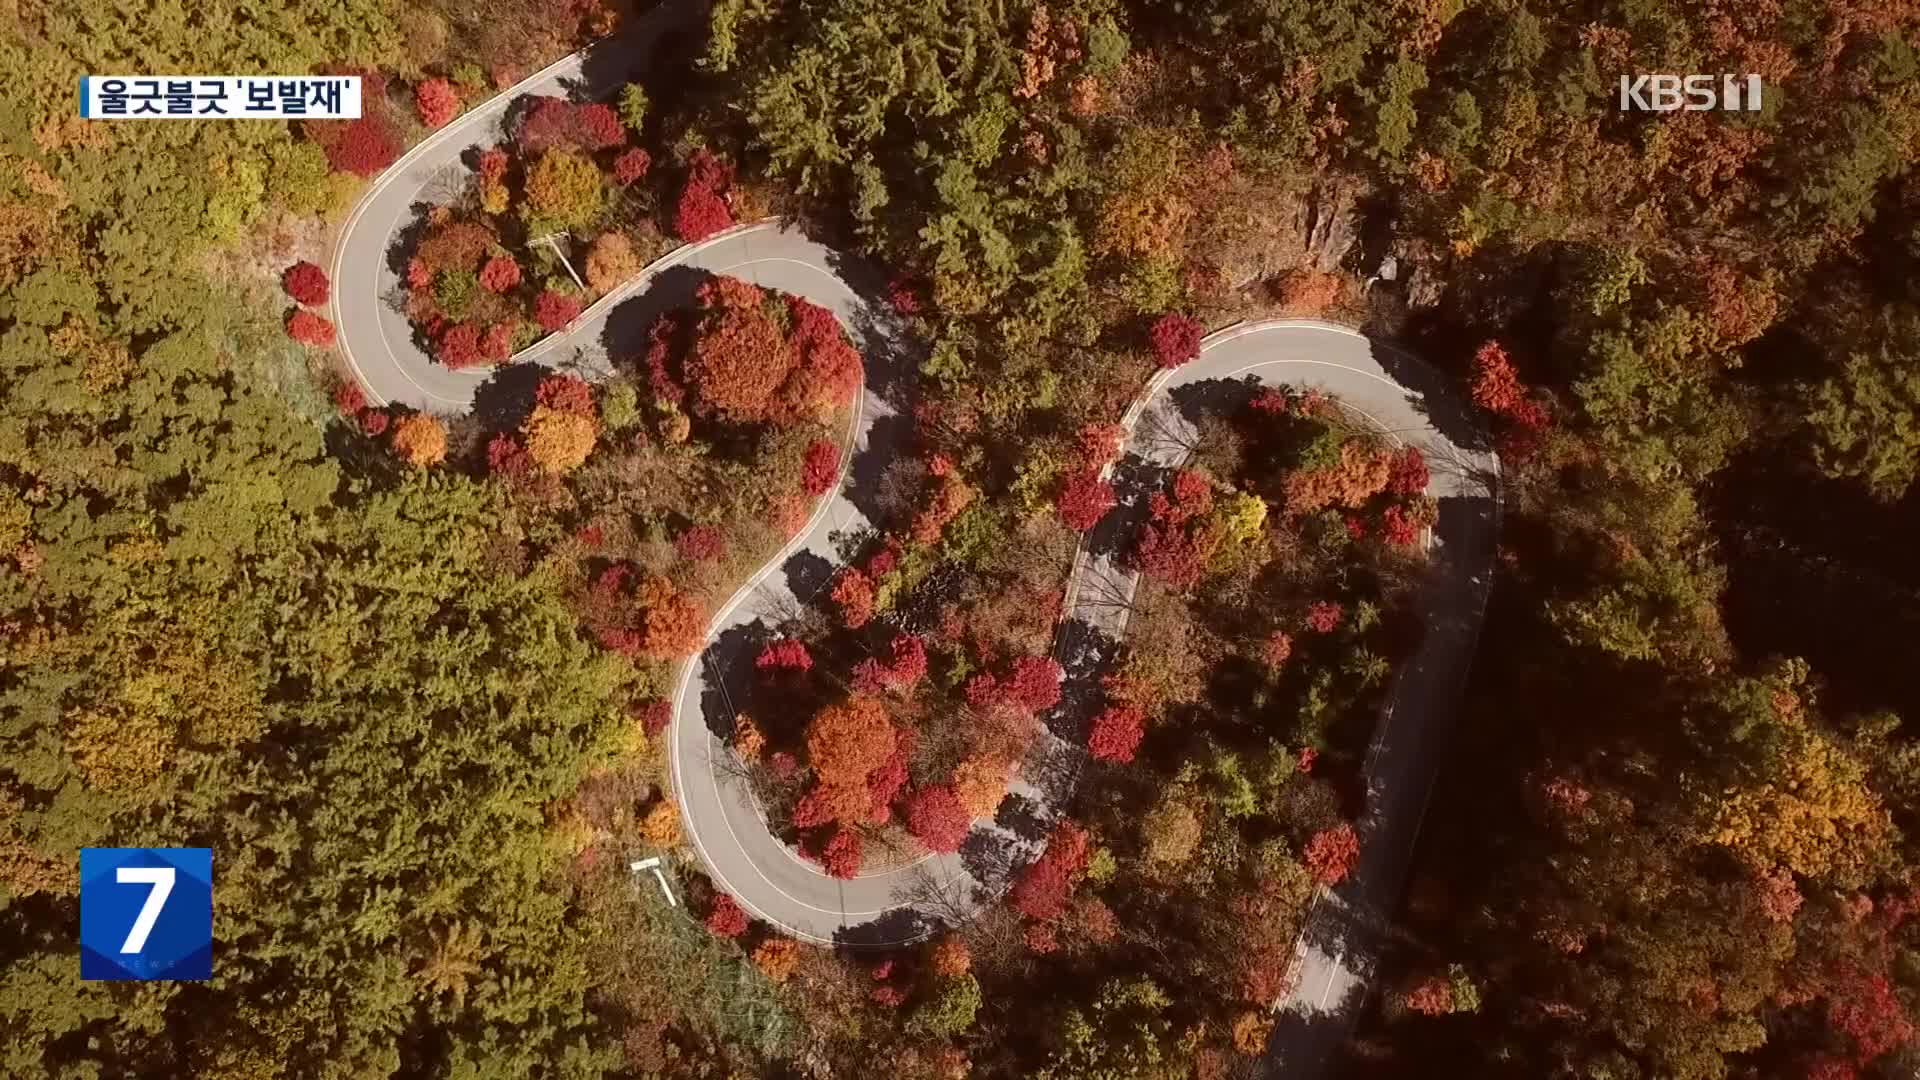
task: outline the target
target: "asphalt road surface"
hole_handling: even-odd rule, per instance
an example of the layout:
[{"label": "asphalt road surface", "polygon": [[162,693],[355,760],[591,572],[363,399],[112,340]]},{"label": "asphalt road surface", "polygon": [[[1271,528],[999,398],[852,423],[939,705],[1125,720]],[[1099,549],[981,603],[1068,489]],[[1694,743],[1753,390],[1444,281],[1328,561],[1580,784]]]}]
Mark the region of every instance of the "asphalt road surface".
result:
[{"label": "asphalt road surface", "polygon": [[[752,650],[791,613],[818,596],[837,561],[835,538],[867,525],[856,490],[891,459],[903,430],[896,405],[878,389],[906,363],[897,328],[853,264],[795,230],[771,223],[740,227],[674,253],[518,359],[596,374],[656,312],[686,301],[702,273],[729,274],[804,297],[835,312],[863,349],[870,374],[853,419],[851,464],[844,484],[818,506],[805,529],[718,610],[702,655],[684,668],[675,693],[670,758],[688,835],[714,881],[755,915],[806,941],[880,945],[916,940],[998,896],[1014,869],[1037,853],[1053,809],[1064,804],[1082,756],[1069,724],[1054,723],[1023,767],[1009,803],[1031,811],[1002,822],[979,822],[961,854],[926,857],[848,881],[832,879],[771,832],[719,734],[726,731],[747,687]],[[1368,795],[1359,865],[1348,881],[1318,897],[1296,950],[1293,987],[1273,1037],[1268,1069],[1296,1077],[1318,1072],[1343,1038],[1372,969],[1380,933],[1400,890],[1475,645],[1489,584],[1498,519],[1497,462],[1437,374],[1409,357],[1342,327],[1305,320],[1281,320],[1231,327],[1206,338],[1199,359],[1155,379],[1125,418],[1130,458],[1173,466],[1190,452],[1192,429],[1172,402],[1202,383],[1233,378],[1324,389],[1392,439],[1425,450],[1441,512],[1428,541],[1436,569],[1422,595],[1428,633],[1396,674],[1367,765]],[[449,372],[418,348],[406,319],[385,300],[400,284],[391,251],[425,206],[458,188],[469,151],[501,141],[503,118],[528,94],[605,93],[623,81],[667,23],[657,14],[613,41],[569,57],[453,121],[376,179],[349,217],[333,261],[334,309],[342,352],[371,400],[445,414],[471,411],[504,376],[491,370]],[[1136,580],[1116,559],[1114,537],[1127,507],[1090,533],[1069,578],[1061,647],[1069,681],[1063,710],[1094,698],[1075,679],[1122,641]]]}]

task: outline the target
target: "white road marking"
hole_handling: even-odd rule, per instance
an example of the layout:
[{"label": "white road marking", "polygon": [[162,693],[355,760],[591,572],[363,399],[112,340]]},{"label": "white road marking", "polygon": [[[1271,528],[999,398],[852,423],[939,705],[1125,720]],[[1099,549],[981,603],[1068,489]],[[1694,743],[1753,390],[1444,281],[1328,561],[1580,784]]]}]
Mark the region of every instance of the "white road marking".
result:
[{"label": "white road marking", "polygon": [[1325,1013],[1327,1002],[1333,991],[1336,978],[1341,970],[1339,965],[1344,957],[1344,951],[1336,953],[1331,962],[1326,985],[1317,1007],[1318,1011]]}]

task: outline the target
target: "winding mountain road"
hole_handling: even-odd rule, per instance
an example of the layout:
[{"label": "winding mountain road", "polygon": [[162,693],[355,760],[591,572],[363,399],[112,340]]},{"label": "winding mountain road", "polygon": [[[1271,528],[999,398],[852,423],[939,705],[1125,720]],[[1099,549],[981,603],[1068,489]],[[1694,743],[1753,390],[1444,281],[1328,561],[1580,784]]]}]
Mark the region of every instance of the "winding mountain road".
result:
[{"label": "winding mountain road", "polygon": [[[834,537],[866,526],[849,479],[883,468],[901,429],[896,406],[875,389],[906,352],[890,312],[847,259],[783,224],[764,223],[734,229],[673,253],[517,359],[605,372],[607,356],[630,349],[652,313],[685,302],[702,272],[731,275],[799,295],[834,312],[867,356],[869,378],[854,413],[849,473],[796,537],[718,609],[702,656],[684,666],[672,700],[671,768],[688,835],[712,879],[752,913],[800,938],[818,943],[885,944],[915,940],[995,897],[1045,834],[1031,822],[980,822],[961,854],[934,856],[844,881],[829,877],[770,833],[717,731],[727,730],[750,663],[749,642],[818,594],[837,559]],[[1295,1075],[1313,1072],[1344,1034],[1345,1005],[1365,984],[1378,935],[1400,891],[1457,698],[1472,658],[1493,562],[1498,464],[1437,374],[1411,358],[1342,327],[1302,319],[1234,326],[1207,337],[1198,360],[1156,377],[1125,418],[1129,456],[1162,465],[1175,465],[1189,453],[1191,428],[1169,403],[1185,387],[1229,377],[1324,389],[1396,441],[1425,450],[1441,512],[1429,540],[1436,569],[1422,595],[1429,630],[1415,653],[1396,673],[1370,755],[1362,857],[1353,877],[1318,897],[1297,951],[1294,987],[1274,1036],[1270,1062]],[[463,153],[498,142],[512,102],[527,94],[604,93],[632,75],[631,62],[666,25],[657,13],[614,40],[569,57],[465,114],[417,146],[371,184],[347,220],[332,261],[340,351],[371,400],[445,414],[473,410],[500,373],[445,370],[418,348],[405,318],[382,299],[400,284],[390,252],[419,209],[464,174]],[[1068,585],[1062,641],[1078,641],[1079,660],[1063,655],[1070,680],[1122,640],[1137,579],[1104,550],[1098,528],[1076,558]],[[1083,749],[1046,733],[1013,785],[1029,806],[1056,807],[1068,795]]]}]

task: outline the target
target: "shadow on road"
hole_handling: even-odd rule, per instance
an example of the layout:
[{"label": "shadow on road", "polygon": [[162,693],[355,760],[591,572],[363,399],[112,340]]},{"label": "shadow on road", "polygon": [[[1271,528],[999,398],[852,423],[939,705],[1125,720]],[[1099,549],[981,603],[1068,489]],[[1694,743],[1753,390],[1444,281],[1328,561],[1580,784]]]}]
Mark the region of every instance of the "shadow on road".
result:
[{"label": "shadow on road", "polygon": [[518,430],[532,411],[535,404],[539,384],[550,372],[540,364],[519,363],[498,367],[476,390],[470,416],[486,431],[501,432]]},{"label": "shadow on road", "polygon": [[834,247],[828,254],[829,269],[860,299],[849,334],[866,362],[868,391],[900,413],[908,415],[915,394],[919,369],[925,354],[925,343],[915,334],[907,322],[893,311],[889,281],[879,268],[868,261]]},{"label": "shadow on road", "polygon": [[869,921],[844,928],[835,934],[835,946],[853,949],[879,949],[896,947],[903,943],[921,940],[938,931],[942,925],[940,921],[909,906],[899,906]]},{"label": "shadow on road", "polygon": [[793,596],[803,601],[810,601],[829,587],[836,570],[829,561],[817,553],[803,549],[790,556],[782,565],[781,572],[785,575],[787,587]]},{"label": "shadow on road", "polygon": [[650,330],[661,315],[693,306],[700,287],[714,277],[707,271],[677,265],[661,270],[652,277],[644,290],[617,303],[606,313],[600,335],[600,344],[605,354],[619,363],[630,364],[644,353]]},{"label": "shadow on road", "polygon": [[896,414],[877,417],[868,429],[865,443],[858,448],[850,464],[845,496],[869,522],[884,522],[887,516],[883,504],[883,483],[889,467],[910,454],[914,437],[914,425],[910,416]]},{"label": "shadow on road", "polygon": [[708,730],[723,740],[732,737],[735,716],[750,709],[753,686],[753,659],[771,635],[762,622],[756,620],[730,627],[721,633],[701,655],[698,675],[702,684],[699,707]]},{"label": "shadow on road", "polygon": [[1324,1075],[1352,1029],[1362,1006],[1359,993],[1351,993],[1337,1002],[1329,1002],[1329,1011],[1309,1013],[1289,1010],[1278,1015],[1268,1042],[1267,1052],[1254,1074],[1264,1080],[1280,1080],[1285,1077],[1308,1077]]}]

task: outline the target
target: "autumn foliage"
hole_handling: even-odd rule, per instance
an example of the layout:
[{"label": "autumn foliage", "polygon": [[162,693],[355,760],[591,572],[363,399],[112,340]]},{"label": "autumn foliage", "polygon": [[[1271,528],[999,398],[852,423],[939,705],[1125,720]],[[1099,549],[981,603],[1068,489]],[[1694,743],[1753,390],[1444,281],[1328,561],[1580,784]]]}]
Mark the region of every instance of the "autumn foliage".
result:
[{"label": "autumn foliage", "polygon": [[1069,474],[1056,497],[1056,507],[1063,522],[1070,528],[1081,532],[1091,528],[1117,503],[1113,487],[1092,468],[1084,468]]},{"label": "autumn foliage", "polygon": [[807,736],[808,757],[818,784],[795,811],[795,823],[804,827],[836,820],[851,825],[886,820],[888,804],[905,781],[905,761],[898,756],[903,747],[902,734],[892,723],[880,701],[868,696],[855,696],[821,710],[809,726]]},{"label": "autumn foliage", "polygon": [[697,601],[662,578],[652,578],[643,584],[638,596],[645,608],[644,627],[641,649],[644,654],[656,659],[671,660],[684,658],[697,652],[704,640],[706,613]]},{"label": "autumn foliage", "polygon": [[1471,391],[1474,402],[1503,420],[1500,444],[1501,453],[1522,461],[1538,450],[1552,420],[1545,408],[1531,396],[1520,380],[1509,355],[1496,341],[1487,341],[1476,351]]},{"label": "autumn foliage", "polygon": [[590,390],[582,380],[570,375],[555,375],[543,380],[537,392],[537,403],[522,428],[526,451],[533,466],[543,472],[554,475],[570,474],[587,460],[599,439],[600,425]]},{"label": "autumn foliage", "polygon": [[1507,415],[1525,400],[1526,396],[1510,357],[1497,342],[1490,341],[1483,344],[1475,355],[1471,392],[1473,401],[1481,407],[1496,414]]},{"label": "autumn foliage", "polygon": [[332,323],[323,317],[303,309],[297,309],[289,315],[286,325],[288,335],[294,340],[306,345],[317,347],[331,346],[335,340],[335,329]]},{"label": "autumn foliage", "polygon": [[1430,472],[1423,453],[1416,447],[1404,447],[1390,454],[1387,491],[1398,496],[1416,496],[1424,493],[1431,480]]},{"label": "autumn foliage", "polygon": [[1094,757],[1118,763],[1131,762],[1144,735],[1144,713],[1137,707],[1121,705],[1109,707],[1095,717],[1087,746]]},{"label": "autumn foliage", "polygon": [[1305,618],[1306,628],[1319,633],[1330,633],[1339,626],[1343,615],[1343,608],[1338,602],[1318,600],[1309,605]]},{"label": "autumn foliage", "polygon": [[853,677],[854,686],[857,692],[873,694],[885,692],[902,693],[912,688],[925,674],[929,663],[923,639],[915,635],[899,635],[890,643],[891,659],[870,658],[855,666]]},{"label": "autumn foliage", "polygon": [[646,149],[634,148],[624,152],[615,159],[613,166],[613,174],[617,183],[624,187],[630,186],[646,176],[652,160]]},{"label": "autumn foliage", "polygon": [[638,274],[644,267],[630,240],[624,233],[614,231],[600,234],[589,248],[585,270],[588,284],[597,292],[604,293]]},{"label": "autumn foliage", "polygon": [[1074,890],[1086,870],[1091,854],[1091,839],[1088,833],[1072,821],[1063,820],[1055,826],[1043,855],[1026,869],[1010,895],[1010,902],[1015,909],[1029,918],[1044,921],[1057,920],[1066,910]]},{"label": "autumn foliage", "polygon": [[863,371],[860,358],[831,312],[797,297],[786,297],[786,326],[768,314],[769,294],[750,283],[723,276],[702,286],[698,295],[700,310],[693,347],[684,364],[696,414],[737,423],[789,423],[804,419],[821,419],[850,398],[860,387]]},{"label": "autumn foliage", "polygon": [[931,850],[945,853],[958,851],[970,829],[970,817],[954,789],[948,785],[934,785],[917,791],[908,799],[906,811],[908,831]]},{"label": "autumn foliage", "polygon": [[812,669],[814,661],[804,642],[794,639],[784,639],[767,644],[756,658],[755,667],[762,672],[780,672],[789,671],[804,674]]},{"label": "autumn foliage", "polygon": [[287,269],[282,277],[283,289],[297,302],[304,305],[320,305],[326,303],[330,294],[330,281],[322,268],[310,261],[300,261]]},{"label": "autumn foliage", "polygon": [[1150,328],[1149,339],[1152,350],[1159,365],[1166,369],[1177,368],[1198,357],[1204,330],[1199,322],[1181,313],[1169,312],[1159,317]]},{"label": "autumn foliage", "polygon": [[734,219],[724,194],[732,179],[732,168],[703,148],[695,153],[691,163],[688,177],[677,204],[675,216],[675,232],[683,241],[694,243],[734,225]]},{"label": "autumn foliage", "polygon": [[516,141],[526,155],[530,157],[557,147],[592,152],[618,146],[626,140],[626,133],[616,110],[607,104],[579,104],[552,97],[540,97],[525,114],[515,134]]},{"label": "autumn foliage", "polygon": [[830,876],[847,881],[857,876],[861,867],[863,858],[863,846],[860,834],[847,828],[836,828],[820,852],[818,860]]},{"label": "autumn foliage", "polygon": [[514,259],[504,256],[495,256],[488,259],[483,265],[478,277],[481,286],[495,293],[505,293],[519,285],[522,275],[520,266]]},{"label": "autumn foliage", "polygon": [[395,452],[415,467],[423,468],[440,463],[447,455],[447,433],[445,425],[436,417],[424,413],[412,412],[403,416],[392,425],[391,440]]},{"label": "autumn foliage", "polygon": [[756,947],[752,955],[753,962],[769,980],[777,984],[783,983],[797,971],[801,958],[801,945],[793,939],[776,937],[769,939]]},{"label": "autumn foliage", "polygon": [[460,106],[459,95],[449,81],[443,78],[430,78],[417,84],[414,93],[415,107],[423,123],[430,128],[441,128],[458,114]]},{"label": "autumn foliage", "polygon": [[840,610],[843,622],[850,628],[857,629],[870,621],[875,613],[875,597],[872,580],[858,568],[849,567],[841,570],[836,577],[832,598]]},{"label": "autumn foliage", "polygon": [[744,934],[748,928],[748,917],[729,894],[717,894],[704,922],[711,933],[724,938],[736,938]]},{"label": "autumn foliage", "polygon": [[325,147],[329,162],[336,171],[367,177],[373,176],[394,162],[402,151],[402,141],[398,129],[382,109],[373,108],[365,111],[360,118],[350,121]]},{"label": "autumn foliage", "polygon": [[724,534],[716,525],[703,523],[691,526],[674,539],[675,548],[682,558],[692,562],[709,562],[719,560],[725,553],[726,547]]},{"label": "autumn foliage", "polygon": [[1348,876],[1359,856],[1359,840],[1352,825],[1344,823],[1316,834],[1309,840],[1304,853],[1304,862],[1315,881],[1323,885],[1337,884]]},{"label": "autumn foliage", "polygon": [[808,495],[817,497],[828,493],[838,481],[841,455],[839,448],[829,440],[821,439],[808,444],[803,459],[802,486]]},{"label": "autumn foliage", "polygon": [[535,319],[544,330],[555,332],[562,330],[579,315],[582,305],[578,297],[570,294],[547,290],[542,292],[535,298],[534,309]]}]

